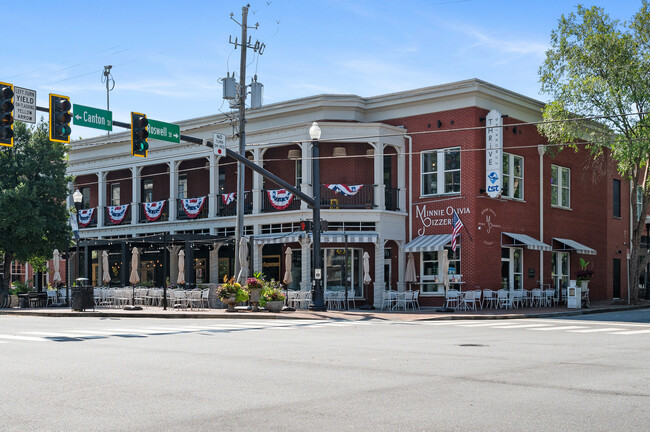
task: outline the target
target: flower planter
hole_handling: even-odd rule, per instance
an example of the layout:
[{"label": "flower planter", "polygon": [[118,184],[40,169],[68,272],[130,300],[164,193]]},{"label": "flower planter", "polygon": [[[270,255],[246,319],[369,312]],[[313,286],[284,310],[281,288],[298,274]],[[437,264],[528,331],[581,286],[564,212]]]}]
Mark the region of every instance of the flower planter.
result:
[{"label": "flower planter", "polygon": [[267,301],[265,306],[268,311],[270,312],[274,312],[276,313],[281,311],[284,303],[281,299],[276,301]]},{"label": "flower planter", "polygon": [[250,298],[249,299],[252,306],[252,311],[254,312],[258,312],[259,310],[258,304],[260,299],[262,289],[261,287],[257,288],[254,288],[248,287],[249,293]]},{"label": "flower planter", "polygon": [[228,298],[222,298],[221,301],[228,306],[227,311],[228,312],[236,312],[235,306],[237,302],[236,301],[236,296],[232,296]]}]

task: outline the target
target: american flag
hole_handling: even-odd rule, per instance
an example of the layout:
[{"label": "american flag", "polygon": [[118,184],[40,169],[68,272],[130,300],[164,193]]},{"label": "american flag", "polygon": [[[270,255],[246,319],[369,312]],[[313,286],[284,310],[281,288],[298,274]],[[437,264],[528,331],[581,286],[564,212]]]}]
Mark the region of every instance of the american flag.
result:
[{"label": "american flag", "polygon": [[453,226],[452,235],[452,240],[451,245],[452,251],[456,252],[455,251],[457,242],[456,243],[456,238],[460,233],[460,231],[463,226],[463,224],[458,215],[455,209],[453,210],[452,223],[452,228]]}]

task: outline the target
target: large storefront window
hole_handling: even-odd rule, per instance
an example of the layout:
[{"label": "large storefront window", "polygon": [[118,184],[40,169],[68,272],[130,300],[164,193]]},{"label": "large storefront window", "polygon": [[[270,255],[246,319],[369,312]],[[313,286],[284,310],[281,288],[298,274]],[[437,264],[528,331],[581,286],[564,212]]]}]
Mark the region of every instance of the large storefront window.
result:
[{"label": "large storefront window", "polygon": [[460,192],[460,176],[461,172],[460,157],[460,148],[452,148],[443,150],[427,152],[423,152],[421,156],[422,165],[421,169],[422,175],[422,181],[421,190],[422,195],[436,195],[458,193]]},{"label": "large storefront window", "polygon": [[501,276],[502,280],[501,289],[523,289],[523,248],[504,247],[502,250],[502,263]]},{"label": "large storefront window", "polygon": [[[421,275],[420,279],[422,283],[421,288],[422,294],[435,295],[440,295],[444,294],[444,286],[442,282],[442,271],[441,266],[443,253],[448,253],[450,262],[448,275],[461,275],[461,258],[460,254],[461,248],[457,246],[456,251],[452,252],[451,247],[449,246],[442,251],[426,252],[421,252]],[[453,281],[449,286],[454,288]]]},{"label": "large storefront window", "polygon": [[[333,291],[339,291],[352,288],[354,292],[355,297],[361,297],[363,294],[363,259],[362,261],[363,250],[349,248],[347,257],[343,248],[339,249],[327,248],[323,250],[325,271],[324,278],[324,283],[325,289]],[[347,263],[347,270],[344,269]],[[348,274],[344,276],[344,271]]]},{"label": "large storefront window", "polygon": [[552,267],[551,265],[553,283],[555,288],[567,288],[570,276],[569,267],[569,252],[553,252],[552,255]]}]

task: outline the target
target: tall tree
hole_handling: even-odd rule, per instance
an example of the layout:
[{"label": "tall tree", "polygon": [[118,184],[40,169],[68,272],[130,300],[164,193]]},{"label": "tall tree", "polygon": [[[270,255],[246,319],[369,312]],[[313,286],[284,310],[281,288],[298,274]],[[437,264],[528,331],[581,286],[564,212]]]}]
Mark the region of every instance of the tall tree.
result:
[{"label": "tall tree", "polygon": [[[649,256],[639,257],[641,237],[645,229],[645,217],[648,211],[650,187],[650,119],[646,112],[650,106],[650,13],[648,0],[643,0],[639,11],[628,23],[613,19],[601,8],[577,6],[576,12],[561,16],[557,29],[551,33],[551,47],[546,53],[546,58],[539,71],[542,91],[554,99],[543,108],[544,119],[557,122],[540,125],[538,130],[553,143],[576,145],[580,139],[596,158],[605,154],[616,161],[619,174],[630,183],[630,206],[632,213],[630,260],[630,297],[637,302],[639,276],[648,263]],[[581,118],[603,116],[594,120],[580,120]],[[637,208],[637,198],[641,204]]]},{"label": "tall tree", "polygon": [[64,250],[69,241],[68,212],[66,205],[68,178],[66,174],[67,161],[65,144],[49,141],[47,123],[41,122],[34,127],[28,127],[23,123],[15,123],[15,145],[11,148],[4,148],[0,153],[0,254],[4,259],[3,272],[5,276],[0,287],[0,305],[7,294],[11,281],[11,261],[31,262],[38,267],[51,257],[55,247]]}]

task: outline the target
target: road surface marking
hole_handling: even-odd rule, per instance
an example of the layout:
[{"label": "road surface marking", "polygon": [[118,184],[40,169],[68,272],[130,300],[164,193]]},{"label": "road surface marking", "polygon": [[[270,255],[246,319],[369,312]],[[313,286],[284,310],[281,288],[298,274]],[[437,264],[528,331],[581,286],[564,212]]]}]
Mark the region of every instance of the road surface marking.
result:
[{"label": "road surface marking", "polygon": [[580,329],[585,327],[583,326],[558,326],[556,327],[548,327],[536,328],[532,328],[529,330],[548,331],[559,330],[563,330]]},{"label": "road surface marking", "polygon": [[44,342],[49,341],[51,340],[45,338],[39,337],[24,336],[8,335],[0,335],[0,338],[3,339],[18,340],[27,341]]},{"label": "road surface marking", "polygon": [[600,332],[615,331],[619,331],[624,329],[618,328],[608,327],[610,328],[601,328],[589,329],[573,330],[569,330],[569,332],[582,333],[595,333]]}]

